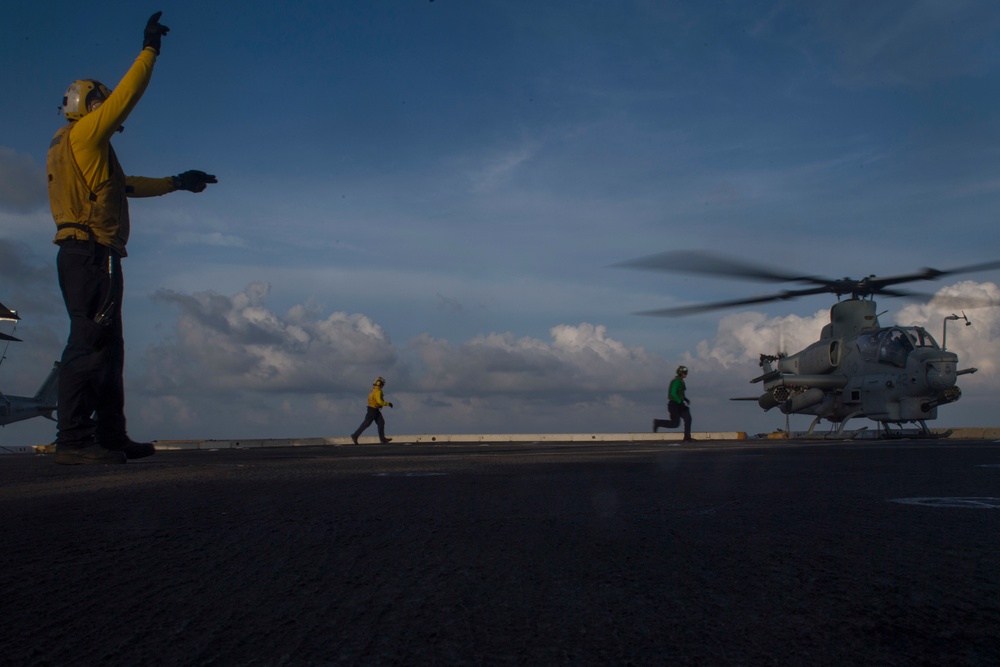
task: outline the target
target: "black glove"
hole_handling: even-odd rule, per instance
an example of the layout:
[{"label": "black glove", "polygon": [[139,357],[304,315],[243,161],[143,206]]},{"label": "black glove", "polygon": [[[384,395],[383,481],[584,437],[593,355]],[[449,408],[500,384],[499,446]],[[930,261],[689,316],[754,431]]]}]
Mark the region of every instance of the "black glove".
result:
[{"label": "black glove", "polygon": [[393,408],[393,404],[390,402],[386,404],[389,406],[387,407]]},{"label": "black glove", "polygon": [[207,184],[213,184],[218,182],[215,176],[198,170],[190,170],[173,177],[173,184],[176,190],[185,190],[198,193],[206,189]]},{"label": "black glove", "polygon": [[159,19],[162,14],[162,10],[152,15],[148,21],[144,31],[143,48],[148,47],[152,47],[159,56],[161,45],[161,37],[165,35],[169,32],[169,28],[160,24]]},{"label": "black glove", "polygon": [[690,406],[690,400],[685,398],[684,400],[684,404],[688,406]]}]

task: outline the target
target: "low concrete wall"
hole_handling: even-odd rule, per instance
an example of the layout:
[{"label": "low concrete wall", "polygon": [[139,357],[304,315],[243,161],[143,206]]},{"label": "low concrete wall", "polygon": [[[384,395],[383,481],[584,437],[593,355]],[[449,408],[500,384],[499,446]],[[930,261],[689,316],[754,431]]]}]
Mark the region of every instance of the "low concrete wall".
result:
[{"label": "low concrete wall", "polygon": [[[1000,427],[960,427],[952,429],[951,439],[982,439],[986,440],[995,439],[1000,439]],[[931,429],[937,431],[942,429]]]},{"label": "low concrete wall", "polygon": [[[680,441],[683,433],[633,433],[599,434],[588,433],[584,434],[441,434],[391,435],[394,444],[503,443],[526,443],[621,442],[653,442]],[[335,446],[354,445],[349,437],[331,438],[196,440],[163,440],[155,441],[157,449],[166,450],[191,449],[240,449],[287,446]],[[747,437],[745,432],[700,432],[691,435],[697,441],[716,440],[741,440]],[[361,436],[359,444],[374,444],[379,441],[373,436]]]},{"label": "low concrete wall", "polygon": [[[459,443],[510,444],[608,442],[646,442],[650,443],[680,441],[683,437],[681,432],[662,433],[606,433],[546,434],[439,434],[391,435],[394,444],[440,444]],[[201,440],[154,440],[157,449],[164,451],[185,450],[243,449],[281,447],[336,446],[353,445],[349,437],[330,438],[236,439]],[[960,427],[953,429],[948,439],[992,440],[1000,438],[1000,427]],[[54,445],[43,445],[35,446],[18,445],[14,446],[0,446],[0,454],[54,454]],[[744,440],[748,438],[747,432],[698,432],[691,435],[696,441],[731,440]],[[378,443],[375,436],[361,436],[358,443],[367,445]],[[767,435],[767,439],[785,439],[788,434],[778,432]],[[863,437],[876,437],[873,431],[862,433]],[[943,432],[949,429],[933,428],[934,432]],[[793,431],[792,437],[804,435]]]}]

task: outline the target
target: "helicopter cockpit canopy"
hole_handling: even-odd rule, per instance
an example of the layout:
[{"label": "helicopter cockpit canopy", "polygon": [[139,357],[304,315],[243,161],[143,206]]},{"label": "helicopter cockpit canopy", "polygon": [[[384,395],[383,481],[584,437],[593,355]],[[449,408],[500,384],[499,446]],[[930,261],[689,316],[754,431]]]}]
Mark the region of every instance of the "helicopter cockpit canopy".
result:
[{"label": "helicopter cockpit canopy", "polygon": [[903,327],[915,347],[920,348],[927,348],[938,349],[939,347],[935,340],[930,333],[921,327]]},{"label": "helicopter cockpit canopy", "polygon": [[910,352],[918,348],[925,348],[938,349],[938,345],[931,335],[925,330],[919,327],[893,327],[859,336],[857,343],[863,359],[872,362],[878,362],[902,368],[906,367],[906,362]]},{"label": "helicopter cockpit canopy", "polygon": [[901,329],[897,328],[893,328],[885,331],[881,334],[880,339],[878,357],[879,362],[902,368],[906,366],[906,360],[909,354],[914,348],[909,336]]}]

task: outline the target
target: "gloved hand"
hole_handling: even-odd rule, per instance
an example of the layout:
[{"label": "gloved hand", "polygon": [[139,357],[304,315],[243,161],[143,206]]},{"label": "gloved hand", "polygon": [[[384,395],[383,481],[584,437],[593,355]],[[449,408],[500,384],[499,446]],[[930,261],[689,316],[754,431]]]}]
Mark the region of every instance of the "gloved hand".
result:
[{"label": "gloved hand", "polygon": [[159,56],[161,45],[161,37],[165,35],[169,32],[169,28],[160,24],[159,19],[162,14],[162,10],[152,15],[148,21],[144,31],[143,48],[147,47],[152,47]]},{"label": "gloved hand", "polygon": [[393,408],[393,404],[390,402],[387,403],[388,407]]},{"label": "gloved hand", "polygon": [[173,184],[176,190],[185,190],[198,193],[206,189],[207,184],[213,184],[218,182],[216,176],[197,170],[190,170],[173,177]]},{"label": "gloved hand", "polygon": [[688,406],[690,406],[690,400],[685,398],[684,400],[684,404]]}]

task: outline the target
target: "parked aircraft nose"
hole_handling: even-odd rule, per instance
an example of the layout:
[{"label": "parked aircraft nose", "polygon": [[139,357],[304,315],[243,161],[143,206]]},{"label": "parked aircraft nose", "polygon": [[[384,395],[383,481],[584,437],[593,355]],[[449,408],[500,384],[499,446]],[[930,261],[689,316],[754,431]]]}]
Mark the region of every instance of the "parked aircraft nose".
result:
[{"label": "parked aircraft nose", "polygon": [[955,363],[949,360],[935,360],[926,362],[926,378],[930,389],[937,391],[943,390],[954,385],[957,377]]}]

